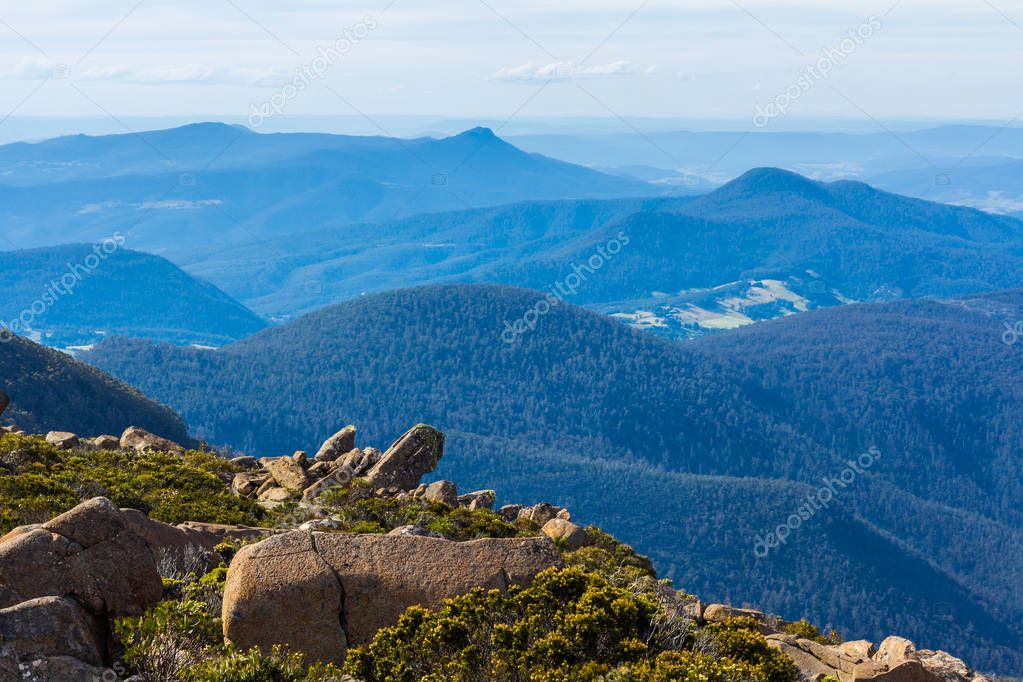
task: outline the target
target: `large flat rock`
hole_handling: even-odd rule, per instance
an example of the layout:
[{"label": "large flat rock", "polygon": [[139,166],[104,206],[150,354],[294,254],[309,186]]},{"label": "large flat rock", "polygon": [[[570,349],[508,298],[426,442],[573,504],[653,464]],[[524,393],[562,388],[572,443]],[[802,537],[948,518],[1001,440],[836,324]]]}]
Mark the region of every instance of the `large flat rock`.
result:
[{"label": "large flat rock", "polygon": [[292,532],[241,549],[230,566],[224,602],[224,636],[238,647],[269,647],[276,643],[286,643],[318,660],[343,661],[346,646],[368,643],[380,628],[393,625],[407,608],[414,605],[437,607],[444,599],[462,595],[477,587],[503,589],[512,584],[528,584],[543,569],[561,565],[560,556],[550,538],[490,539],[462,542],[419,536]]}]

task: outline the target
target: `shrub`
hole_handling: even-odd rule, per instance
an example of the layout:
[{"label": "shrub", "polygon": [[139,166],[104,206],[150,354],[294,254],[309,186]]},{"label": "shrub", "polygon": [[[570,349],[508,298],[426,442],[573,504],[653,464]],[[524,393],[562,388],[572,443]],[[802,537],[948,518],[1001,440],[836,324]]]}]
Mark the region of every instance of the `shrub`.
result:
[{"label": "shrub", "polygon": [[535,529],[508,523],[491,510],[483,509],[452,508],[442,503],[425,501],[420,499],[398,499],[386,497],[375,497],[363,481],[355,481],[351,486],[330,490],[320,497],[318,502],[323,511],[340,522],[339,531],[359,533],[385,533],[397,527],[408,525],[417,525],[450,539],[462,541],[488,537],[512,537],[528,535],[535,535]]},{"label": "shrub", "polygon": [[451,680],[584,679],[578,676],[606,671],[610,662],[640,659],[647,651],[642,639],[655,607],[651,603],[580,569],[550,570],[541,573],[530,588],[512,587],[508,592],[479,590],[448,601],[437,611],[412,606],[394,627],[382,629],[368,646],[350,651],[345,667],[346,672],[365,681],[411,682],[415,680]]},{"label": "shrub", "polygon": [[227,570],[221,566],[200,577],[192,575],[184,579],[165,579],[165,600],[139,617],[118,619],[114,624],[115,647],[122,651],[121,658],[132,674],[147,682],[245,682],[284,681],[333,682],[341,680],[340,670],[333,666],[317,665],[307,666],[301,655],[276,647],[269,653],[257,650],[239,651],[223,643],[219,616]]},{"label": "shrub", "polygon": [[56,450],[39,437],[4,434],[0,438],[0,459],[5,465],[0,471],[0,532],[5,532],[18,525],[45,521],[91,497],[106,496],[119,506],[139,509],[154,518],[169,523],[178,523],[188,520],[224,523],[257,524],[265,522],[267,514],[256,502],[233,495],[226,481],[238,469],[213,453],[190,451],[183,456],[168,453],[111,451],[82,448],[69,451]]},{"label": "shrub", "polygon": [[731,618],[724,623],[711,624],[706,629],[712,640],[718,657],[742,661],[753,664],[759,671],[763,682],[788,682],[797,678],[797,671],[792,661],[778,650],[770,647],[758,628],[759,624],[753,618]]},{"label": "shrub", "polygon": [[619,542],[609,534],[594,526],[589,526],[586,530],[592,544],[574,552],[563,552],[566,566],[576,566],[586,571],[597,573],[614,584],[622,586],[632,584],[641,579],[655,577],[655,572],[649,559],[636,553],[632,547]]},{"label": "shrub", "polygon": [[813,641],[825,645],[840,644],[842,640],[837,633],[833,631],[827,635],[822,634],[818,628],[804,619],[798,621],[784,624],[779,628],[782,632]]},{"label": "shrub", "polygon": [[307,667],[301,655],[289,652],[281,647],[274,647],[271,652],[265,653],[256,648],[244,651],[229,649],[217,656],[208,658],[191,668],[187,673],[187,682],[341,682],[341,672],[335,666],[318,664]]},{"label": "shrub", "polygon": [[745,682],[764,682],[766,679],[757,667],[747,662],[730,659],[719,659],[702,653],[691,651],[670,651],[662,653],[652,660],[645,660],[638,663],[624,665],[610,672],[606,677],[607,682],[734,682],[739,679]]},{"label": "shrub", "polygon": [[[479,590],[445,602],[438,610],[410,607],[395,626],[380,630],[369,645],[349,651],[344,672],[366,682],[467,682],[476,680],[545,682],[681,680],[689,682],[795,682],[798,672],[783,654],[769,647],[752,622],[741,620],[707,628],[703,636],[714,643],[709,652],[692,650],[695,640],[687,634],[670,640],[679,650],[669,650],[653,635],[663,614],[656,591],[633,591],[579,567],[542,571],[530,587],[511,587],[508,592]],[[657,581],[646,578],[679,599],[688,598]]]},{"label": "shrub", "polygon": [[187,600],[165,600],[139,617],[118,619],[114,624],[114,633],[124,651],[122,658],[126,665],[148,682],[169,682],[182,679],[189,667],[198,663],[208,656],[209,649],[216,646],[220,638],[220,623],[209,612],[206,605],[198,601]]}]

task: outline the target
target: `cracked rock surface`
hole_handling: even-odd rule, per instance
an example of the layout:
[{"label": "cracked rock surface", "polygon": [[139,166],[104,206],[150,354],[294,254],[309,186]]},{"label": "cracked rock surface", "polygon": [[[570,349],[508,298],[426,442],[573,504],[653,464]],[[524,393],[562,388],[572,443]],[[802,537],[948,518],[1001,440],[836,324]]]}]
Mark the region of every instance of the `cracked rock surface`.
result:
[{"label": "cracked rock surface", "polygon": [[512,584],[529,584],[540,571],[562,563],[553,542],[547,538],[484,539],[462,542],[415,535],[358,535],[297,531],[242,548],[231,563],[224,598],[224,637],[240,648],[285,643],[319,661],[342,662],[347,647],[368,643],[379,628],[393,625],[410,605],[437,606],[442,600],[464,594],[477,587],[505,589]]}]

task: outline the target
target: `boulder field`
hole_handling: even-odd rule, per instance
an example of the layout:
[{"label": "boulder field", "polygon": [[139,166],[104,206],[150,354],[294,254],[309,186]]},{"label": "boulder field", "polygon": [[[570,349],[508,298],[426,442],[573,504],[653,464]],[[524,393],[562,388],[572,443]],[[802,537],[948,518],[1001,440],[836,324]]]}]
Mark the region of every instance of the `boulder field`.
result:
[{"label": "boulder field", "polygon": [[[504,590],[514,585],[528,586],[542,570],[563,567],[562,552],[578,550],[593,542],[590,532],[573,522],[569,511],[547,503],[495,507],[496,493],[489,489],[460,494],[452,481],[420,482],[443,457],[444,434],[422,423],[409,430],[384,451],[356,448],[356,428],[347,426],[326,441],[312,458],[304,452],[273,458],[236,457],[230,485],[236,495],[254,499],[266,507],[317,510],[317,499],[329,490],[358,483],[363,495],[392,500],[419,500],[457,510],[492,510],[504,522],[526,524],[526,536],[455,541],[414,525],[398,527],[386,533],[328,532],[341,521],[323,515],[292,528],[258,528],[191,521],[171,526],[100,497],[89,499],[44,523],[15,528],[0,539],[0,680],[49,680],[53,682],[115,679],[112,619],[141,614],[164,598],[164,577],[218,566],[218,544],[228,539],[242,545],[229,564],[221,607],[224,640],[242,649],[284,645],[314,661],[341,663],[350,647],[368,644],[379,629],[395,624],[410,605],[433,607],[478,588]],[[769,644],[792,660],[804,680],[818,682],[988,682],[947,652],[922,649],[897,636],[876,644],[862,640],[829,645],[794,635],[784,622],[755,610],[693,601],[686,606],[686,617],[696,624],[723,623],[737,617],[752,618]],[[51,432],[45,440],[57,449],[92,448],[184,453],[182,446],[131,426],[122,435],[84,439],[73,433]]]}]

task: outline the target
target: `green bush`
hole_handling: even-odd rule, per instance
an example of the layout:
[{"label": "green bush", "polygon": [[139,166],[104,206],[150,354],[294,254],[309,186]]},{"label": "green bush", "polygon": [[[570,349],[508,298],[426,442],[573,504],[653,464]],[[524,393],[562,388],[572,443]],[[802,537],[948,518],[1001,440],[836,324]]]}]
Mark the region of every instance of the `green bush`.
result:
[{"label": "green bush", "polygon": [[723,623],[710,624],[706,630],[714,644],[714,651],[720,657],[749,663],[755,666],[761,675],[759,679],[765,682],[788,682],[797,678],[797,671],[792,661],[778,650],[770,647],[762,634],[758,630],[759,624],[753,618],[733,618]]},{"label": "green bush", "polygon": [[341,672],[335,666],[318,664],[307,667],[304,662],[302,656],[296,653],[288,653],[283,647],[274,647],[271,652],[265,653],[256,648],[245,651],[228,649],[222,654],[208,658],[190,669],[186,674],[186,682],[341,682]]},{"label": "green bush", "polygon": [[707,629],[705,637],[713,642],[714,655],[688,650],[664,651],[657,648],[653,634],[660,606],[653,596],[614,585],[600,575],[574,567],[543,571],[529,588],[512,586],[507,592],[480,590],[445,602],[438,610],[410,607],[395,626],[379,631],[370,645],[351,650],[345,665],[346,673],[366,682],[468,682],[472,680],[558,682],[589,680],[682,680],[717,682],[745,679],[754,682],[795,682],[796,671],[783,655],[767,646],[765,638],[743,621]]},{"label": "green bush", "polygon": [[535,535],[537,530],[534,523],[511,524],[505,521],[492,510],[480,509],[453,508],[441,503],[415,499],[399,499],[384,497],[375,497],[363,481],[356,481],[350,487],[330,490],[317,499],[322,510],[340,522],[339,531],[358,533],[385,533],[400,526],[417,525],[450,539],[462,541],[488,537],[495,538]]},{"label": "green bush", "polygon": [[784,624],[779,628],[782,632],[813,641],[824,645],[841,644],[841,639],[834,631],[828,635],[822,634],[818,628],[804,619],[798,621]]},{"label": "green bush", "polygon": [[745,682],[763,682],[767,680],[756,666],[744,661],[722,658],[715,658],[709,655],[692,651],[670,651],[662,653],[652,660],[645,660],[635,664],[624,665],[610,672],[605,678],[607,682],[734,682],[739,679]]},{"label": "green bush", "polygon": [[206,659],[213,648],[217,646],[220,635],[220,622],[210,612],[206,604],[198,601],[185,599],[181,601],[170,599],[161,602],[140,617],[118,619],[114,624],[114,634],[118,644],[124,650],[120,658],[130,670],[149,682],[162,682],[182,679],[188,668]]},{"label": "green bush", "polygon": [[643,578],[655,578],[655,572],[652,564],[648,558],[638,554],[629,546],[618,541],[611,535],[594,526],[589,526],[586,530],[592,544],[577,551],[563,553],[566,566],[575,566],[587,571],[597,573],[616,585],[629,585]]},{"label": "green bush", "polygon": [[114,624],[115,648],[131,674],[139,676],[145,682],[246,682],[283,681],[332,682],[341,680],[340,672],[336,667],[316,664],[307,666],[301,655],[276,646],[271,652],[239,651],[223,643],[221,621],[219,616],[227,570],[219,567],[200,577],[191,575],[184,579],[165,579],[165,599],[139,617],[118,619]]},{"label": "green bush", "polygon": [[168,453],[79,449],[68,451],[57,450],[38,437],[3,434],[0,440],[0,507],[0,532],[5,532],[18,525],[45,521],[87,499],[97,496],[109,497],[118,506],[136,508],[159,520],[169,523],[178,523],[188,520],[224,523],[253,524],[265,523],[266,513],[256,502],[233,495],[227,482],[238,469],[213,453],[190,451],[183,456]]}]

